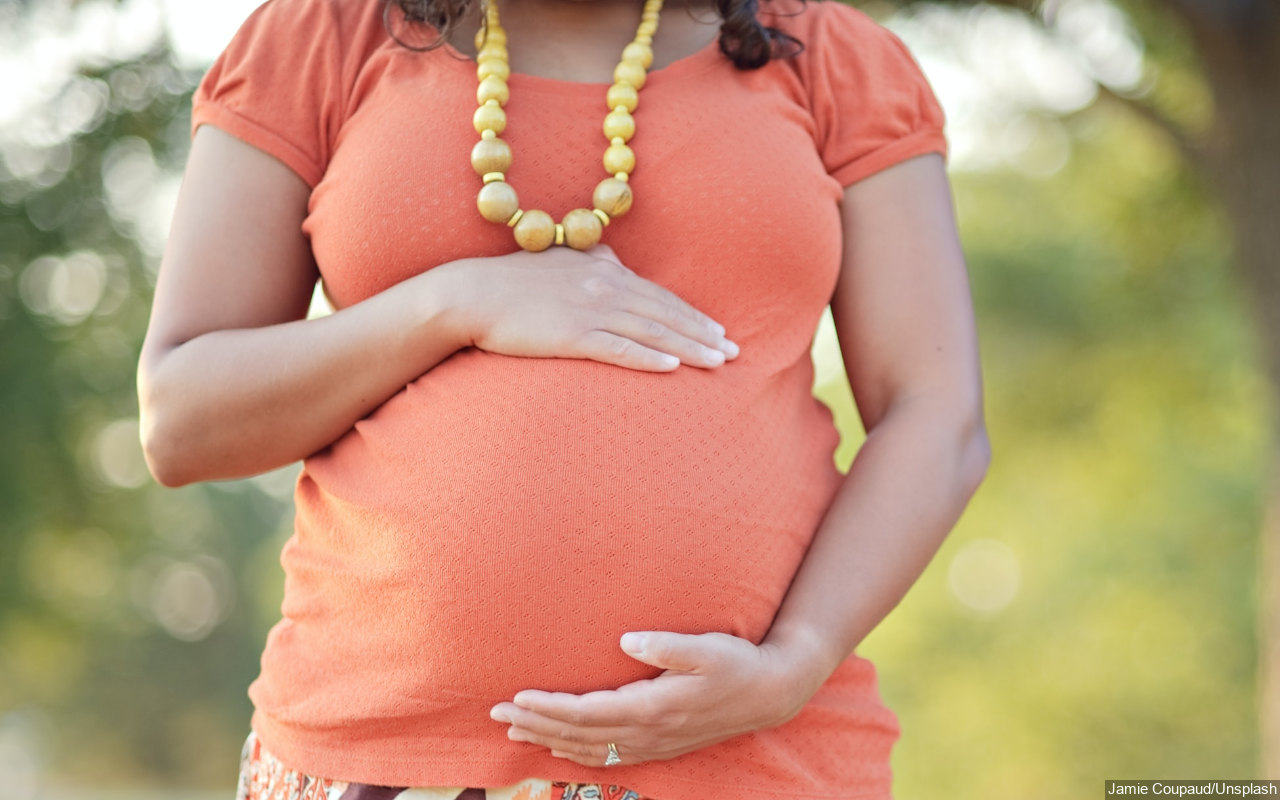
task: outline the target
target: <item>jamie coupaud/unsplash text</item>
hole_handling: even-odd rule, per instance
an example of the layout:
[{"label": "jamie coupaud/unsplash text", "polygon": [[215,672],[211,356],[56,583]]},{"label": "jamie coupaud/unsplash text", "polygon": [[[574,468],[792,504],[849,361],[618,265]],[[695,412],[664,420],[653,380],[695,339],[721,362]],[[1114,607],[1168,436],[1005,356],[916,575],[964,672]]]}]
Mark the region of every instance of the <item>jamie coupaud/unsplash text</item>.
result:
[{"label": "jamie coupaud/unsplash text", "polygon": [[1106,779],[1104,791],[1106,798],[1136,796],[1177,797],[1182,796],[1202,798],[1260,796],[1280,796],[1280,781],[1272,780],[1117,780]]}]

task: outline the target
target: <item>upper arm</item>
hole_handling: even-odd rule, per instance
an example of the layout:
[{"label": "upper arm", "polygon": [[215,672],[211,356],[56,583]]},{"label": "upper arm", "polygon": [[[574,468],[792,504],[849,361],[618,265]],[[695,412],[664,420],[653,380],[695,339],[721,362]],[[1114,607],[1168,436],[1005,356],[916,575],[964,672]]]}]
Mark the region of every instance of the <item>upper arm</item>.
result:
[{"label": "upper arm", "polygon": [[141,357],[142,378],[166,350],[213,330],[263,326],[304,317],[318,274],[303,227],[311,191],[324,174],[346,112],[351,87],[362,64],[384,35],[380,16],[363,4],[329,0],[266,0],[251,13],[203,77],[192,98],[192,144],[155,293],[151,322]]},{"label": "upper arm", "polygon": [[318,275],[309,242],[301,229],[311,189],[295,172],[274,157],[210,125],[202,125],[194,137],[157,282],[140,368],[145,373],[167,350],[207,332],[223,329],[260,327],[305,317]]},{"label": "upper arm", "polygon": [[841,268],[831,305],[838,338],[853,394],[866,431],[870,431],[893,404],[922,396],[933,396],[958,412],[982,420],[982,392],[977,336],[966,267],[955,223],[950,188],[941,154],[930,153],[907,159],[848,186],[842,200],[843,249]]}]

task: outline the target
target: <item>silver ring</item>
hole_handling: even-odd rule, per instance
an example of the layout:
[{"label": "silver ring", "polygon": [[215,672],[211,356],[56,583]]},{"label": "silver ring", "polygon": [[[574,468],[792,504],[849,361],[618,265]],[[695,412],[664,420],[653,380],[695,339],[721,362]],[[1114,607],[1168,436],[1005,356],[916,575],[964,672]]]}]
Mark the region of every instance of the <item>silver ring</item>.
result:
[{"label": "silver ring", "polygon": [[608,743],[608,754],[604,764],[606,766],[614,766],[622,763],[615,744],[613,743]]}]

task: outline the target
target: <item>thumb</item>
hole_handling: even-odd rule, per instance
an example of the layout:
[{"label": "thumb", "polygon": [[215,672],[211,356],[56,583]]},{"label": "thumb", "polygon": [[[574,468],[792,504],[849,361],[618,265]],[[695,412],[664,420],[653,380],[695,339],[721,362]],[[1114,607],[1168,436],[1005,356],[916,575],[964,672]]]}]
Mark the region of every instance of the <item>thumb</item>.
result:
[{"label": "thumb", "polygon": [[703,636],[677,633],[648,631],[644,632],[628,632],[621,637],[620,644],[624,652],[639,661],[659,668],[690,672],[695,672],[706,666],[711,659],[709,644]]}]

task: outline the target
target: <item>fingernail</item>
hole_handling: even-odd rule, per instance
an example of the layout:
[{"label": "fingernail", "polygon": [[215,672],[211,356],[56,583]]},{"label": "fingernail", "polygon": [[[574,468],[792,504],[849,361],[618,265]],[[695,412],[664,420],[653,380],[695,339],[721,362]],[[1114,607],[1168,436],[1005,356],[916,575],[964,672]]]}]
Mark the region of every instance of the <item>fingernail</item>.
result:
[{"label": "fingernail", "polygon": [[642,634],[629,632],[623,635],[620,640],[621,648],[630,655],[639,655],[643,653],[645,642],[645,638]]},{"label": "fingernail", "polygon": [[723,363],[726,357],[726,353],[718,349],[703,346],[702,349],[704,358],[713,364],[717,365]]},{"label": "fingernail", "polygon": [[722,349],[730,358],[735,357],[739,354],[740,350],[738,345],[730,340],[724,338]]},{"label": "fingernail", "polygon": [[719,336],[723,336],[726,331],[725,327],[721,324],[713,321],[711,324],[713,328]]},{"label": "fingernail", "polygon": [[490,714],[491,719],[499,722],[510,723],[511,721],[507,716],[496,707],[491,709]]}]

